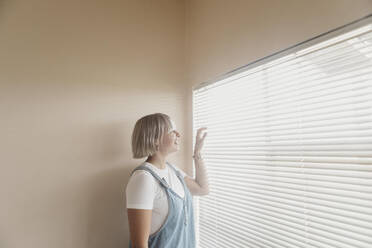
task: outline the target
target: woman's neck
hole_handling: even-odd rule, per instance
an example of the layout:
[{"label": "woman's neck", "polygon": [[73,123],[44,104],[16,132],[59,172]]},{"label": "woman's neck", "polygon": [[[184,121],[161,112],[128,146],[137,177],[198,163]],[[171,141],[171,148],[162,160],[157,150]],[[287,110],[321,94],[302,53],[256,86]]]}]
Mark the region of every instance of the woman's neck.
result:
[{"label": "woman's neck", "polygon": [[165,169],[166,167],[166,162],[165,157],[157,155],[156,153],[155,155],[151,156],[148,157],[146,161],[146,162],[150,163],[156,167],[160,169]]}]

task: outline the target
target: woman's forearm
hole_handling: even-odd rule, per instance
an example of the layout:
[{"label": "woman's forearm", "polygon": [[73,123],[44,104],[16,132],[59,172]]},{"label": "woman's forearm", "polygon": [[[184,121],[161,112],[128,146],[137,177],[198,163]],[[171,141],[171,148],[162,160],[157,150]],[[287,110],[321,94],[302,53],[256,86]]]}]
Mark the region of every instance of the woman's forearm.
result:
[{"label": "woman's forearm", "polygon": [[207,171],[204,160],[201,158],[200,153],[195,152],[193,158],[194,158],[195,170],[195,182],[199,184],[201,190],[201,194],[208,194],[209,192],[209,185]]}]

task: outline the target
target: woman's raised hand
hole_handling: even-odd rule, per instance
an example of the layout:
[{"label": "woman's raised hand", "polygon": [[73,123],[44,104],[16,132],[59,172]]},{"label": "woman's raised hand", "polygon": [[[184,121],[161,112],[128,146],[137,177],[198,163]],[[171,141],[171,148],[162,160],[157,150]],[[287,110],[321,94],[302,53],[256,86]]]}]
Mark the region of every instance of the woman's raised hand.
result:
[{"label": "woman's raised hand", "polygon": [[[207,132],[205,130],[208,128],[206,127],[202,127],[197,130],[195,146],[194,150],[194,154],[200,156],[200,153],[202,149],[204,144],[204,140],[207,135]],[[203,135],[202,134],[203,131],[205,131]]]}]

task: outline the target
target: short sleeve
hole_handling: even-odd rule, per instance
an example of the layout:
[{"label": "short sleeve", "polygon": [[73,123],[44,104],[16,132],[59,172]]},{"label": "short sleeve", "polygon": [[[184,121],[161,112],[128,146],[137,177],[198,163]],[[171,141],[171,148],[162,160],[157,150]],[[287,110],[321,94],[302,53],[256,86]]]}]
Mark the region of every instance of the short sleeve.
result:
[{"label": "short sleeve", "polygon": [[156,192],[155,187],[156,187],[154,178],[149,172],[142,170],[138,170],[134,172],[130,178],[126,188],[126,196],[127,208],[142,209],[153,209],[153,203],[155,198]]}]

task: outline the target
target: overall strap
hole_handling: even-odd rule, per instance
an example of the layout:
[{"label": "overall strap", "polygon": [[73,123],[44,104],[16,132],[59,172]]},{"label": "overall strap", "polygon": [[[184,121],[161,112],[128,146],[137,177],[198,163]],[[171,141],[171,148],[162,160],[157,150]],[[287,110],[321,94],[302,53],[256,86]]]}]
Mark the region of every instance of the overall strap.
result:
[{"label": "overall strap", "polygon": [[135,171],[140,170],[144,170],[149,172],[154,178],[160,182],[160,184],[166,188],[169,188],[170,187],[168,183],[162,178],[159,177],[153,170],[149,168],[144,165],[141,165],[137,167],[131,172],[131,176]]},{"label": "overall strap", "polygon": [[175,169],[173,165],[172,165],[168,162],[166,162],[169,166],[170,167],[174,170],[177,176],[180,180],[184,187],[185,189],[187,186],[185,182],[184,179],[179,171]]}]

